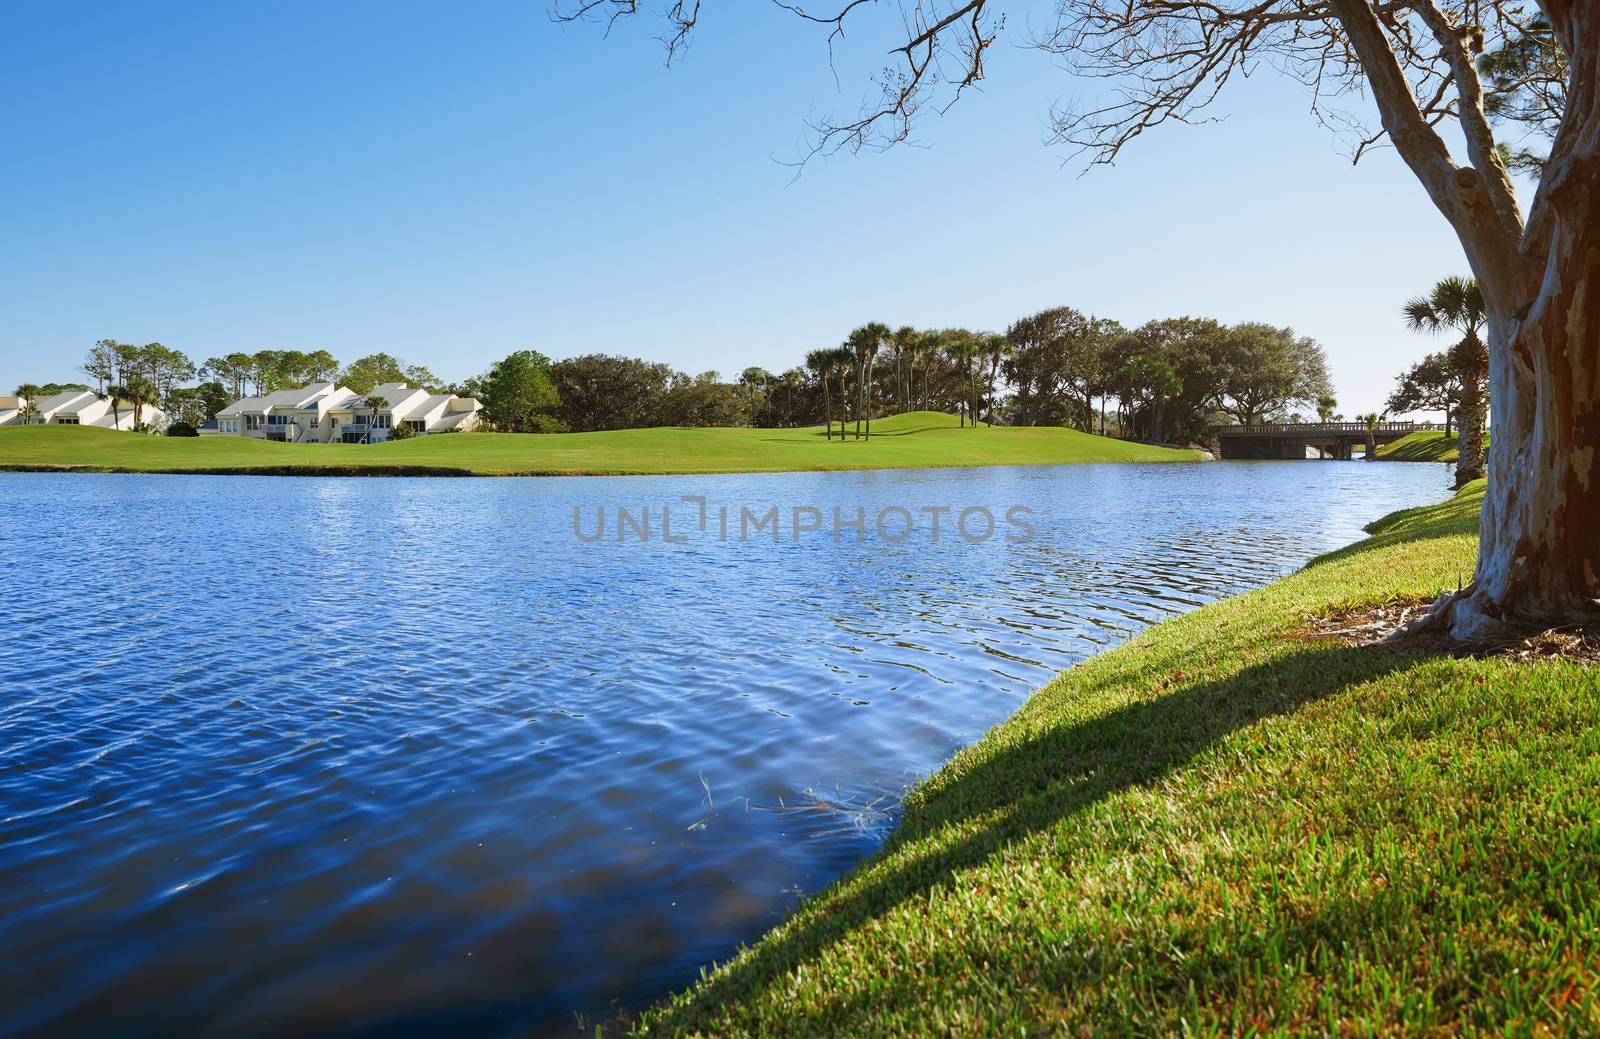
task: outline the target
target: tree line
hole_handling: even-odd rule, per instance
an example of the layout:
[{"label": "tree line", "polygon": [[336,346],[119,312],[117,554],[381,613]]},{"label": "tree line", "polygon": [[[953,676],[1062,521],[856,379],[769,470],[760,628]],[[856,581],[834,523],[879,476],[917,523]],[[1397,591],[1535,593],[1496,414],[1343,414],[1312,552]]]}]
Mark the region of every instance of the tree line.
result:
[{"label": "tree line", "polygon": [[1315,341],[1263,323],[1223,324],[1212,319],[1183,317],[1150,322],[1134,328],[1059,306],[1017,320],[1003,333],[956,328],[922,329],[871,322],[853,329],[837,346],[808,352],[801,363],[777,373],[752,365],[730,379],[715,371],[692,374],[638,357],[593,353],[555,360],[535,350],[516,351],[461,384],[446,384],[430,370],[380,351],[343,365],[329,351],[267,350],[210,357],[199,363],[160,343],[137,345],[102,339],[91,348],[81,370],[92,382],[19,387],[18,394],[34,399],[65,388],[88,389],[129,404],[141,426],[145,407],[160,406],[178,434],[191,432],[239,397],[329,380],[364,394],[380,383],[396,382],[478,398],[486,427],[513,433],[580,432],[654,426],[824,426],[827,437],[870,439],[872,418],[919,410],[954,412],[963,426],[988,424],[1061,425],[1104,434],[1164,442],[1201,441],[1218,422],[1298,418],[1290,408],[1331,403],[1325,357]]},{"label": "tree line", "polygon": [[1020,319],[1002,333],[955,328],[925,329],[871,322],[852,330],[838,346],[809,351],[803,363],[777,373],[751,366],[729,380],[712,370],[693,376],[645,359],[596,353],[554,361],[536,351],[518,351],[464,385],[484,405],[483,418],[493,428],[516,432],[589,431],[662,425],[783,427],[823,425],[827,437],[870,439],[872,418],[919,410],[954,412],[962,426],[988,424],[1064,425],[1092,432],[1166,442],[1201,440],[1218,423],[1299,419],[1291,408],[1332,406],[1325,354],[1315,342],[1286,328],[1251,322],[1229,325],[1210,319],[1188,317],[1149,322],[1133,329],[1060,306]]}]

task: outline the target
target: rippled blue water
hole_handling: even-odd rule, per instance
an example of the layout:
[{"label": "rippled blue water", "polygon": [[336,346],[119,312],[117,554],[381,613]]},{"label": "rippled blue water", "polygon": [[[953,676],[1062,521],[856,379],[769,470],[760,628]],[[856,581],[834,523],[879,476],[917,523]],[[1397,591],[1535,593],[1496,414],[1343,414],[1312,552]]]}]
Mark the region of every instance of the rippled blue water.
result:
[{"label": "rippled blue water", "polygon": [[[0,639],[0,1032],[101,1035],[372,1033],[571,1034],[577,1013],[591,1020],[649,1001],[776,922],[798,893],[820,888],[881,842],[898,792],[1001,719],[1055,672],[1170,614],[1265,582],[1360,536],[1360,525],[1395,508],[1442,499],[1446,476],[1440,467],[1343,463],[1217,463],[698,477],[454,480],[0,474],[0,569],[8,583]],[[905,508],[1027,505],[1039,534],[1029,542],[930,540],[925,525],[902,543],[815,534],[725,542],[695,529],[685,493],[734,507]],[[578,541],[571,515],[666,504],[690,543]]]}]

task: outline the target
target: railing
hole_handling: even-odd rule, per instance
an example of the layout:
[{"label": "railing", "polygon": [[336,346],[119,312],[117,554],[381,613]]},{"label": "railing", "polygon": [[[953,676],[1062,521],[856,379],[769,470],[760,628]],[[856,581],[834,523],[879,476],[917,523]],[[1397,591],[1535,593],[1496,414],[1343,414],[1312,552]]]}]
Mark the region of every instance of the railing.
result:
[{"label": "railing", "polygon": [[1337,433],[1364,434],[1370,430],[1377,433],[1431,431],[1443,431],[1444,427],[1441,423],[1427,422],[1380,422],[1374,428],[1363,422],[1332,422],[1326,423],[1264,424],[1248,427],[1238,425],[1215,427],[1213,431],[1219,435],[1280,435]]}]

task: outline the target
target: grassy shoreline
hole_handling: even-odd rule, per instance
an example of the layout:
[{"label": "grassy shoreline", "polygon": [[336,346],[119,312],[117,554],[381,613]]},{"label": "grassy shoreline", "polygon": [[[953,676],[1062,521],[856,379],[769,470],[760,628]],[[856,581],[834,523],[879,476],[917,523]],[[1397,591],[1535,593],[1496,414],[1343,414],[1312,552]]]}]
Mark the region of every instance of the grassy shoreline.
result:
[{"label": "grassy shoreline", "polygon": [[635,1023],[642,1035],[1122,1034],[1595,1032],[1600,1016],[1600,674],[1575,665],[1429,657],[1307,641],[1301,630],[1314,617],[1402,600],[1426,600],[1472,570],[1481,481],[1443,504],[1394,514],[1369,526],[1370,536],[1266,588],[1183,615],[1061,674],[1013,716],[910,793],[901,825],[879,854],[801,906],[777,929]]},{"label": "grassy shoreline", "polygon": [[513,476],[694,474],[1129,462],[1199,461],[1199,452],[1149,446],[1058,428],[959,428],[953,416],[921,411],[878,421],[870,441],[826,439],[821,429],[657,428],[574,434],[457,434],[370,445],[288,445],[235,437],[159,438],[73,426],[0,427],[0,470],[11,471],[333,476]]},{"label": "grassy shoreline", "polygon": [[[1377,448],[1376,461],[1455,463],[1459,458],[1458,437],[1454,432],[1448,435],[1438,431],[1419,431]],[[1489,433],[1485,431],[1484,446],[1486,451],[1489,444]]]}]

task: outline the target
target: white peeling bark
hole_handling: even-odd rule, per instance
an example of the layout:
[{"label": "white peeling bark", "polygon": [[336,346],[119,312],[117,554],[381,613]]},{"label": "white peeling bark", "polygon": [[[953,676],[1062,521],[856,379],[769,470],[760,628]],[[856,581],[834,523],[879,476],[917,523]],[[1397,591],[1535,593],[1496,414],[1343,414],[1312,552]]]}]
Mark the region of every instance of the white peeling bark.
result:
[{"label": "white peeling bark", "polygon": [[1539,193],[1551,226],[1542,279],[1525,317],[1493,319],[1490,329],[1492,431],[1489,482],[1480,537],[1480,556],[1474,584],[1448,610],[1453,633],[1464,638],[1489,637],[1503,624],[1561,624],[1600,620],[1600,78],[1593,50],[1582,60],[1589,83],[1569,98],[1568,119]]},{"label": "white peeling bark", "polygon": [[1600,620],[1600,4],[1592,0],[1539,0],[1571,67],[1567,110],[1526,226],[1505,191],[1506,179],[1481,110],[1481,86],[1454,30],[1431,2],[1419,5],[1451,63],[1458,82],[1458,114],[1473,166],[1455,167],[1442,141],[1422,117],[1369,0],[1327,0],[1359,57],[1391,140],[1457,233],[1486,301],[1493,434],[1477,571],[1471,587],[1443,599],[1424,623],[1447,626],[1454,636],[1474,640],[1494,638],[1516,625],[1557,625]]}]

